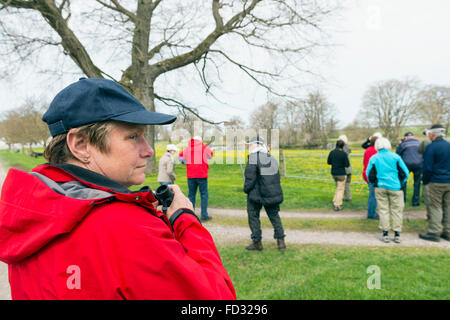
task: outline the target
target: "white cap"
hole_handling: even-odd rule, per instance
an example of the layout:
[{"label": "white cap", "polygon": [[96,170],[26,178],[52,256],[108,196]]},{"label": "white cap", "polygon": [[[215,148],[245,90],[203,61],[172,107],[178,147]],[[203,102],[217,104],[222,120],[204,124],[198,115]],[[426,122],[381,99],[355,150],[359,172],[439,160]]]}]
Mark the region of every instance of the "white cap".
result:
[{"label": "white cap", "polygon": [[373,137],[376,137],[381,138],[382,136],[383,135],[379,132],[377,132],[373,134]]},{"label": "white cap", "polygon": [[342,135],[338,137],[338,140],[340,140],[344,142],[346,144],[348,144],[348,139],[346,135]]},{"label": "white cap", "polygon": [[168,144],[166,148],[167,151],[173,151],[171,150],[176,151],[179,149],[173,144]]}]

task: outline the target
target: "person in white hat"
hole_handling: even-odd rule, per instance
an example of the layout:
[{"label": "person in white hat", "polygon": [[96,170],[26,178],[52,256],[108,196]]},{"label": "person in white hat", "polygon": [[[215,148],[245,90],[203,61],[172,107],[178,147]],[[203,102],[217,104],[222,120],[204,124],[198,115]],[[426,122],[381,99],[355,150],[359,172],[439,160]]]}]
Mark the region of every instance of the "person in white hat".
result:
[{"label": "person in white hat", "polygon": [[364,149],[366,149],[371,146],[371,140],[374,140],[371,138],[381,138],[382,136],[383,135],[379,132],[375,132],[372,136],[368,137],[367,140],[360,146]]},{"label": "person in white hat", "polygon": [[173,144],[168,144],[166,148],[167,152],[160,158],[159,165],[158,182],[162,185],[168,185],[173,184],[176,178],[176,175],[174,171],[175,167],[175,161],[173,155],[177,152],[178,148]]},{"label": "person in white hat", "polygon": [[251,231],[251,235],[252,243],[245,248],[248,250],[263,250],[261,225],[260,218],[260,212],[263,206],[274,229],[274,237],[277,241],[277,246],[279,250],[286,250],[284,229],[279,215],[280,205],[283,201],[283,194],[277,161],[269,154],[263,138],[257,136],[250,139],[248,143],[250,152],[245,170],[244,192],[247,194],[247,210],[249,226]]}]

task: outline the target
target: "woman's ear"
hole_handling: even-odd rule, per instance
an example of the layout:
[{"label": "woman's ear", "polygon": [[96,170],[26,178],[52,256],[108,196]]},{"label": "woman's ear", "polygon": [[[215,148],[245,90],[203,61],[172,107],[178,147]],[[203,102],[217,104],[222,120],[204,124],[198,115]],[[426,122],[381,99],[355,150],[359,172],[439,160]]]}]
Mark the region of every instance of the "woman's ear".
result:
[{"label": "woman's ear", "polygon": [[72,129],[68,131],[66,143],[68,147],[75,158],[82,163],[87,164],[90,162],[90,155],[88,149],[88,143],[87,138],[84,134],[79,134],[77,129]]}]

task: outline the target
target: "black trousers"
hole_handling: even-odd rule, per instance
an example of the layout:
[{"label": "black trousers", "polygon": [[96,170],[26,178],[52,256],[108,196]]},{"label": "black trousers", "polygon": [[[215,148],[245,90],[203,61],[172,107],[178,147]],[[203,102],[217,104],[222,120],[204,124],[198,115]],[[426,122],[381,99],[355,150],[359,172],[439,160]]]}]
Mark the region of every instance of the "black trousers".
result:
[{"label": "black trousers", "polygon": [[[415,205],[419,205],[420,201],[420,188],[422,177],[422,168],[415,168],[413,169],[409,169],[413,174],[414,186],[414,190],[412,200],[412,204]],[[404,193],[404,201],[406,204],[406,199],[407,187],[405,183],[402,187],[402,189]]]},{"label": "black trousers", "polygon": [[[251,238],[253,242],[258,242],[262,240],[262,235],[260,219],[260,212],[263,205],[259,203],[252,201],[247,198],[247,209],[249,226],[251,231]],[[264,206],[266,212],[273,226],[274,230],[274,239],[284,239],[285,237],[284,231],[281,220],[279,214],[280,208],[278,204],[273,206]]]}]

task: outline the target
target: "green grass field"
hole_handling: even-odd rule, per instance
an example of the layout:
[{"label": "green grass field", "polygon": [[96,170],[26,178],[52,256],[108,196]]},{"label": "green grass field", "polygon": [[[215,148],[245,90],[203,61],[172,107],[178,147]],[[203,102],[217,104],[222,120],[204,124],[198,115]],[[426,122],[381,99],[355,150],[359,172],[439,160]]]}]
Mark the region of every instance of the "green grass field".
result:
[{"label": "green grass field", "polygon": [[[226,208],[246,208],[246,196],[243,191],[243,179],[240,164],[235,160],[235,164],[226,164],[225,156],[220,153],[216,157],[223,157],[223,164],[211,163],[208,180],[209,202],[209,207]],[[306,209],[312,211],[319,211],[330,210],[332,206],[331,202],[335,189],[334,182],[329,181],[293,178],[283,178],[281,182],[285,199],[281,206],[282,210],[298,211]],[[331,179],[330,168],[326,163],[327,151],[319,150],[290,150],[288,152],[316,154],[312,156],[294,156],[287,160],[287,169],[288,175],[304,174],[314,178]],[[0,158],[9,166],[21,168],[28,171],[39,164],[46,163],[43,157],[35,158],[19,153],[0,150]],[[353,201],[344,203],[345,210],[366,210],[367,206],[368,189],[366,184],[353,183],[351,188]],[[351,159],[353,170],[352,181],[361,182],[362,163],[361,150],[354,150]],[[175,169],[177,177],[176,182],[186,195],[188,191],[186,173],[186,166],[178,163]],[[408,197],[405,210],[424,210],[426,206],[411,207],[412,188],[412,177],[408,182]],[[158,188],[157,174],[148,177],[143,185],[148,185],[154,189]],[[163,153],[163,144],[157,144],[156,151],[157,162]],[[200,200],[198,194],[196,202]],[[140,186],[132,188],[137,190]],[[244,154],[240,157],[244,160]]]},{"label": "green grass field", "polygon": [[[225,266],[234,284],[239,299],[301,300],[350,299],[433,299],[448,300],[450,296],[450,274],[447,268],[450,262],[450,256],[446,250],[433,249],[397,248],[363,248],[314,245],[290,246],[285,252],[279,252],[274,245],[261,252],[246,252],[240,247],[218,248]],[[367,285],[369,278],[374,273],[367,273],[368,266],[378,266],[380,271],[380,289],[369,289]]]}]

